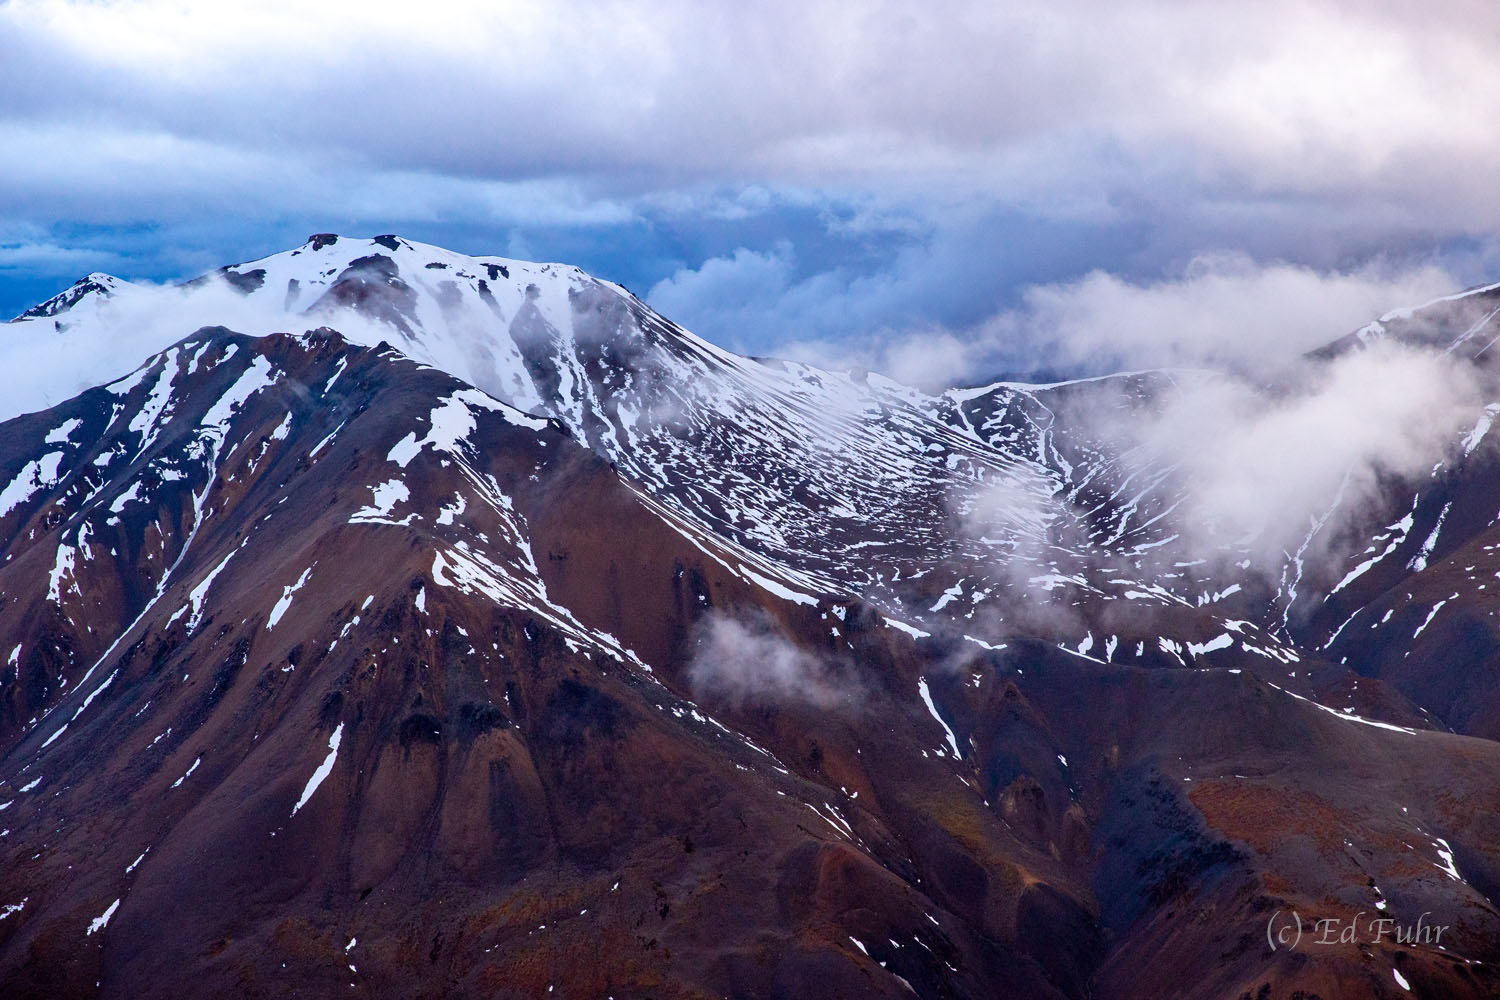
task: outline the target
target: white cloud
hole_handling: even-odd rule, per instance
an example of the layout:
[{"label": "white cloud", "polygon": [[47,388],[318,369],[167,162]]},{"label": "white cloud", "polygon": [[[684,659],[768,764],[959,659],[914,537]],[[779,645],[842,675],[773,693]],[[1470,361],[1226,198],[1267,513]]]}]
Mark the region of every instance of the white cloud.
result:
[{"label": "white cloud", "polygon": [[[1287,263],[1259,264],[1240,254],[1196,257],[1180,274],[1155,281],[1132,282],[1106,272],[1093,272],[1073,281],[1033,286],[1022,292],[1021,303],[963,331],[929,327],[882,331],[856,342],[827,337],[787,343],[785,353],[835,366],[853,364],[883,372],[899,380],[928,388],[985,380],[998,372],[1134,370],[1161,367],[1212,367],[1257,373],[1293,362],[1297,355],[1329,343],[1394,308],[1416,305],[1456,289],[1455,279],[1436,264],[1391,268],[1378,263],[1350,271],[1323,272]],[[845,299],[855,291],[850,288],[839,291]]]},{"label": "white cloud", "polygon": [[1186,487],[1184,504],[1172,514],[1181,545],[1199,559],[1223,552],[1225,543],[1243,543],[1258,570],[1274,571],[1310,537],[1314,523],[1332,515],[1302,559],[1316,567],[1339,545],[1347,542],[1338,529],[1363,519],[1380,497],[1384,479],[1414,480],[1454,453],[1463,432],[1472,426],[1483,399],[1474,367],[1433,350],[1379,341],[1367,349],[1352,350],[1332,360],[1299,365],[1295,378],[1272,391],[1232,377],[1208,376],[1181,382],[1154,417],[1137,431],[1144,448],[1137,456],[1161,468],[1173,466]]},{"label": "white cloud", "polygon": [[1025,293],[1023,307],[995,317],[975,333],[1001,353],[1013,345],[1051,354],[1056,363],[1073,364],[1100,359],[1128,368],[1182,365],[1220,365],[1242,368],[1280,362],[1327,343],[1394,307],[1413,305],[1454,290],[1454,279],[1437,267],[1424,266],[1387,273],[1376,265],[1349,272],[1324,272],[1285,263],[1262,265],[1238,255],[1197,257],[1181,276],[1137,285],[1103,272],[1091,273],[1076,281],[1032,288]]},{"label": "white cloud", "polygon": [[775,310],[777,301],[786,295],[793,279],[793,264],[790,244],[783,243],[771,252],[759,252],[740,247],[727,257],[711,258],[695,269],[682,268],[653,287],[648,294],[648,299],[658,311],[669,317],[695,316],[695,322],[719,327],[721,320],[712,317],[714,312],[740,317],[740,322],[749,322],[756,313],[768,318]]},{"label": "white cloud", "polygon": [[[302,332],[322,322],[319,318],[288,313],[249,298],[221,279],[211,275],[207,281],[188,287],[121,282],[109,296],[92,295],[54,319],[39,319],[0,328],[0,421],[57,405],[86,390],[119,378],[145,364],[157,352],[207,326],[223,326],[238,333],[259,337],[277,332]],[[390,327],[348,309],[338,316],[336,326],[352,342],[373,345],[390,336]]]},{"label": "white cloud", "polygon": [[101,250],[61,246],[48,240],[7,242],[0,238],[0,273],[7,271],[24,271],[30,274],[50,275],[83,273],[96,270],[104,270],[120,264],[121,260],[117,254]]},{"label": "white cloud", "polygon": [[784,241],[765,252],[742,247],[725,256],[711,258],[696,268],[682,268],[650,289],[645,298],[658,310],[711,339],[740,348],[839,367],[860,366],[884,371],[877,346],[890,339],[889,331],[917,324],[940,335],[932,318],[972,308],[977,301],[990,308],[996,294],[988,278],[1007,251],[987,245],[979,226],[965,225],[960,232],[937,232],[925,241],[907,241],[872,266],[858,267],[842,264],[804,274],[792,244]]},{"label": "white cloud", "polygon": [[701,623],[697,650],[689,669],[689,680],[700,695],[724,699],[734,704],[791,701],[808,703],[822,707],[856,704],[860,699],[862,690],[851,678],[839,676],[830,664],[800,649],[772,620],[760,614],[744,620],[713,613]]}]

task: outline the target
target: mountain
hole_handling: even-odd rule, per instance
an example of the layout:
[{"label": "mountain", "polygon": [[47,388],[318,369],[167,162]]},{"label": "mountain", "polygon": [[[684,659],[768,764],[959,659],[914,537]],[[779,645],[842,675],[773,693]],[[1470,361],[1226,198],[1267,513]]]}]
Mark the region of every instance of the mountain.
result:
[{"label": "mountain", "polygon": [[[1198,487],[1135,436],[1195,374],[1154,371],[1033,387],[1005,382],[929,395],[880,377],[737,356],[692,336],[619,287],[561,265],[466,257],[402,239],[316,236],[300,248],[164,289],[93,276],[0,329],[9,369],[30,360],[0,439],[0,983],[6,996],[861,996],[990,997],[1482,996],[1500,992],[1500,749],[1494,724],[1499,466],[1486,407],[1421,476],[1382,474],[1373,493],[1327,496],[1300,546],[1260,566],[1243,538],[1213,535],[1214,558],[1184,559],[1178,512]],[[1325,361],[1388,343],[1447,353],[1488,390],[1500,294],[1492,288],[1386,318],[1320,352]],[[1318,921],[1365,921],[1348,941],[1318,942]],[[1427,937],[1371,937],[1376,914]],[[1296,946],[1275,933],[1297,918],[1308,928]]]}]

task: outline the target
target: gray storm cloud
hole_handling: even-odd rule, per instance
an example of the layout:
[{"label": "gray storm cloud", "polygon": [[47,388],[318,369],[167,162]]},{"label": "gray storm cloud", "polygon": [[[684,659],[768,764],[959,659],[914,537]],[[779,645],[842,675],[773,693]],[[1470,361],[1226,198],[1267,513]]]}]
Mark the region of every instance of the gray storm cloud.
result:
[{"label": "gray storm cloud", "polygon": [[[775,213],[792,202],[833,209],[827,231],[856,244],[865,226],[897,227],[934,245],[999,207],[1059,226],[1121,227],[1147,233],[1146,269],[1208,246],[1246,247],[1259,259],[1296,256],[1328,266],[1394,241],[1406,249],[1494,231],[1500,215],[1487,181],[1500,171],[1500,63],[1491,57],[1500,34],[1500,7],[1458,0],[1423,5],[1326,0],[1207,6],[1155,0],[929,4],[922,8],[779,0],[758,4],[436,1],[422,6],[277,0],[249,5],[132,1],[13,0],[0,8],[0,249],[21,260],[87,226],[158,227],[177,260],[249,220],[357,219],[384,230],[402,223],[430,225],[711,228],[731,218],[768,217],[753,254],[775,245]],[[896,298],[860,312],[860,333],[952,318]],[[1076,234],[1009,233],[1012,259],[1082,253]],[[869,271],[865,297],[914,266],[900,260]],[[676,248],[688,273],[725,251]],[[195,258],[182,274],[234,260],[233,250]],[[824,316],[810,295],[782,326]],[[993,257],[1008,241],[1004,228],[979,245]],[[949,291],[997,276],[965,272]],[[678,317],[715,335],[690,309]]]},{"label": "gray storm cloud", "polygon": [[744,170],[787,176],[997,170],[1023,176],[1049,155],[1078,153],[1081,136],[1107,136],[1127,154],[1189,146],[1207,160],[1193,169],[1239,175],[1242,183],[1318,190],[1344,175],[1382,185],[1407,174],[1430,181],[1452,154],[1495,161],[1500,143],[1490,125],[1500,107],[1492,49],[1500,19],[1493,6],[1452,0],[1419,10],[1395,3],[1287,2],[1208,8],[1149,0],[1115,3],[934,3],[917,15],[899,8],[781,0],[752,5],[604,2],[484,4],[473,0],[437,0],[421,9],[338,0],[313,7],[281,0],[251,5],[16,0],[0,9],[6,117],[34,122],[76,120],[82,110],[151,133],[198,137],[230,147],[263,147],[269,126],[278,142],[354,152],[393,168],[512,177],[618,168]]}]

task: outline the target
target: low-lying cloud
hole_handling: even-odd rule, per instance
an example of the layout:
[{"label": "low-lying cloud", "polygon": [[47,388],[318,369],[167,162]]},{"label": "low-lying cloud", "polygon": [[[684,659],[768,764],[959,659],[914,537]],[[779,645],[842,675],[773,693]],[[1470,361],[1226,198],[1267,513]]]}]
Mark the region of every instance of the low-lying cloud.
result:
[{"label": "low-lying cloud", "polygon": [[801,649],[770,618],[757,613],[743,619],[716,613],[708,615],[700,625],[696,651],[688,672],[689,681],[698,695],[723,700],[735,705],[796,702],[827,708],[858,703],[861,689],[844,668]]},{"label": "low-lying cloud", "polygon": [[[0,421],[57,405],[88,389],[118,379],[146,363],[150,357],[206,326],[221,326],[253,337],[279,332],[302,333],[327,321],[326,317],[269,309],[261,302],[249,298],[215,274],[186,286],[120,282],[111,296],[92,294],[75,308],[54,317],[0,326]],[[350,341],[372,345],[391,337],[391,328],[351,310],[340,310],[335,325]]]},{"label": "low-lying cloud", "polygon": [[[1082,509],[1098,502],[1097,495],[1071,509],[1059,495],[1049,505],[1007,484],[990,488],[962,514],[966,531],[976,536],[1045,522],[1046,530],[1024,532],[1011,564],[993,568],[1017,596],[1004,613],[1012,628],[1067,631],[1066,584],[1056,590],[1040,569],[1050,544],[1080,553],[1086,565],[1130,578],[1152,577],[1187,564],[1220,581],[1256,579],[1275,590],[1289,571],[1310,591],[1337,581],[1349,556],[1367,544],[1370,532],[1406,511],[1409,499],[1392,500],[1459,455],[1489,396],[1485,372],[1450,343],[1492,317],[1493,304],[1462,298],[1399,314],[1328,351],[1317,351],[1399,302],[1398,293],[1418,302],[1443,288],[1441,274],[1408,273],[1385,285],[1370,275],[1319,276],[1294,268],[1244,270],[1235,277],[1218,270],[1143,289],[1106,275],[1034,295],[1031,320],[1047,315],[1055,359],[1113,347],[1144,369],[1149,361],[1193,363],[1138,379],[1104,379],[1040,397],[1055,412],[1057,441],[1087,444],[1072,457],[1096,488],[1115,493],[1114,505],[1131,507],[1134,530],[1105,542]],[[1472,355],[1496,335],[1487,328],[1466,349]]]},{"label": "low-lying cloud", "polygon": [[1184,553],[1199,558],[1243,552],[1256,569],[1274,574],[1292,554],[1312,565],[1343,554],[1344,529],[1357,526],[1377,510],[1383,483],[1416,480],[1453,455],[1484,401],[1474,367],[1433,350],[1379,342],[1332,359],[1300,365],[1287,383],[1273,390],[1233,376],[1209,375],[1183,381],[1139,431],[1143,446],[1136,454],[1159,468],[1171,466],[1185,497],[1170,519]]},{"label": "low-lying cloud", "polygon": [[1180,278],[1135,285],[1103,272],[1094,272],[1073,283],[1036,287],[1026,292],[1022,308],[994,318],[981,336],[997,346],[1023,344],[1062,367],[1089,364],[1128,369],[1156,367],[1203,366],[1254,371],[1321,346],[1394,307],[1418,304],[1455,289],[1452,277],[1432,265],[1387,274],[1375,266],[1351,272],[1321,273],[1309,268],[1281,263],[1260,265],[1241,255],[1197,257]]},{"label": "low-lying cloud", "polygon": [[1099,270],[1072,281],[1034,285],[1022,293],[1021,302],[968,329],[926,328],[887,330],[853,344],[838,338],[787,343],[785,353],[834,367],[860,366],[924,388],[981,382],[1001,374],[1075,375],[1158,368],[1209,368],[1261,375],[1360,327],[1393,308],[1415,306],[1456,289],[1456,279],[1434,264],[1393,268],[1374,263],[1352,271],[1325,271],[1283,262],[1259,264],[1242,254],[1199,255],[1179,275],[1138,283]]}]

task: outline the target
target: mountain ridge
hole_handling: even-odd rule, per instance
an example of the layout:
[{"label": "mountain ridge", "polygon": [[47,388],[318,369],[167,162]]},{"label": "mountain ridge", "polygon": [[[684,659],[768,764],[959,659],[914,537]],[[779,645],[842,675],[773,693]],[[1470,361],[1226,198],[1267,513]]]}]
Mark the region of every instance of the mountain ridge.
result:
[{"label": "mountain ridge", "polygon": [[[1392,970],[1434,996],[1493,992],[1500,926],[1500,754],[1484,726],[1495,685],[1474,630],[1495,635],[1489,592],[1500,462],[1486,425],[1452,464],[1379,496],[1395,513],[1322,591],[1299,583],[1312,612],[1289,627],[1271,580],[1233,592],[1224,566],[1181,567],[1146,546],[1177,493],[1153,466],[1126,462],[1111,436],[1069,415],[1102,407],[1105,430],[1152,411],[1171,383],[1157,372],[1023,391],[1003,385],[944,396],[722,353],[580,272],[502,276],[471,266],[449,308],[418,250],[322,243],[324,285],[297,288],[320,327],[264,334],[221,323],[192,329],[121,378],[5,424],[0,443],[0,811],[0,981],[8,995],[459,995],[854,996],[1217,997],[1276,993],[1404,995]],[[1302,951],[1266,948],[1269,921],[1293,908],[1307,917],[1441,914],[1444,948],[1367,941]],[[253,261],[227,289],[216,279],[188,290],[284,317],[290,273]],[[440,356],[486,377],[491,389],[439,367]],[[516,407],[503,395],[546,402],[543,416]],[[461,328],[486,352],[451,351]],[[1351,609],[1377,627],[1338,628]]]}]

